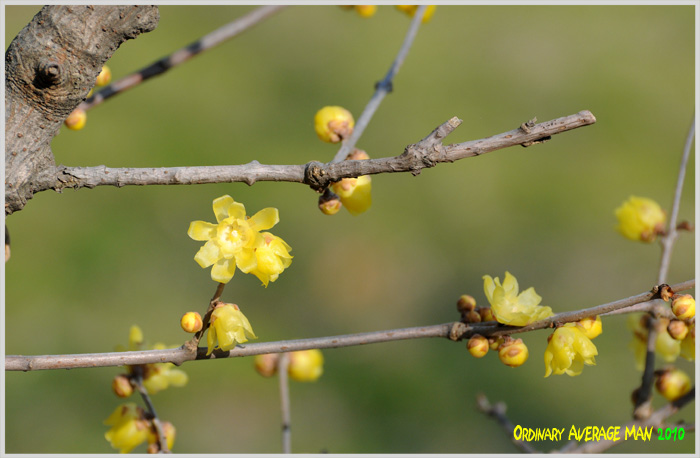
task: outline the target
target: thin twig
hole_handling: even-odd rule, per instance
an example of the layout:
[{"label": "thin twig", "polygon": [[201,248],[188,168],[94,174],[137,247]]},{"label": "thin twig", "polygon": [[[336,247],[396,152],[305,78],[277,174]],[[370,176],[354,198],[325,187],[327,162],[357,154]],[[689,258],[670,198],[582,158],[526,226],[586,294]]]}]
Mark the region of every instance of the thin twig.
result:
[{"label": "thin twig", "polygon": [[645,419],[652,413],[651,402],[651,396],[654,379],[655,359],[655,346],[660,324],[657,319],[650,317],[648,324],[647,344],[645,360],[645,367],[643,372],[640,386],[636,391],[635,407],[633,414],[635,419]]},{"label": "thin twig", "polygon": [[290,403],[288,370],[289,362],[289,355],[286,353],[281,353],[278,362],[278,372],[280,395],[280,401],[282,420],[281,428],[283,453],[287,454],[291,454],[291,414]]},{"label": "thin twig", "polygon": [[496,419],[510,439],[512,443],[522,451],[526,453],[542,453],[533,447],[528,443],[524,441],[515,439],[514,434],[515,426],[508,418],[506,415],[506,406],[503,402],[499,402],[492,406],[484,394],[479,394],[477,397],[477,409],[483,413]]},{"label": "thin twig", "polygon": [[194,334],[191,340],[185,343],[183,347],[187,349],[192,355],[196,354],[197,349],[203,335],[209,327],[212,312],[213,312],[216,305],[218,304],[224,289],[225,285],[224,283],[218,283],[217,288],[202,319],[202,329]]},{"label": "thin twig", "polygon": [[[633,428],[659,427],[663,425],[665,420],[677,412],[687,404],[695,399],[695,386],[687,394],[655,411],[650,417],[645,420],[634,420],[620,427],[621,431],[631,430]],[[582,454],[587,453],[593,453],[591,454],[601,453],[620,443],[624,443],[624,440],[599,440],[601,441],[587,442],[578,447],[572,448],[565,445],[566,453]],[[564,452],[564,447],[560,451]]]},{"label": "thin twig", "polygon": [[241,165],[157,168],[110,168],[105,166],[89,167],[51,167],[35,179],[36,192],[49,189],[59,191],[65,188],[93,187],[106,185],[120,187],[130,185],[174,185],[214,183],[244,182],[251,186],[258,181],[279,181],[303,183],[317,190],[323,190],[332,183],[341,179],[381,173],[408,172],[418,176],[422,169],[432,167],[440,163],[449,162],[531,142],[583,126],[594,124],[596,120],[590,111],[585,110],[576,114],[537,124],[526,132],[520,128],[478,140],[444,146],[439,142],[460,124],[461,120],[455,117],[444,123],[419,143],[407,147],[404,153],[398,156],[364,160],[353,160],[324,164],[316,162],[300,165],[265,165],[255,161]]},{"label": "thin twig", "polygon": [[139,392],[147,407],[149,416],[150,416],[157,433],[159,449],[161,453],[170,453],[168,447],[164,429],[156,412],[155,408],[145,387],[143,384],[143,370],[142,366],[134,366],[135,373],[132,379],[138,392]]},{"label": "thin twig", "polygon": [[183,63],[202,52],[210,49],[239,34],[269,17],[285,6],[269,6],[258,7],[248,14],[206,35],[192,43],[142,69],[123,78],[102,89],[80,104],[77,108],[87,110],[99,105],[106,100],[116,95],[124,92]]},{"label": "thin twig", "polygon": [[[6,355],[5,360],[5,371],[26,371],[118,366],[165,362],[170,362],[177,365],[193,360],[228,358],[313,349],[336,348],[402,340],[435,337],[456,340],[467,338],[476,333],[486,336],[498,336],[526,332],[538,329],[551,328],[554,324],[576,321],[588,316],[597,315],[650,300],[655,293],[648,292],[624,299],[582,310],[562,313],[523,327],[506,326],[493,322],[479,323],[467,325],[460,322],[454,322],[429,326],[387,330],[345,335],[247,344],[238,346],[229,351],[215,350],[208,356],[206,347],[198,348],[195,355],[183,346],[173,349],[85,354],[29,356],[15,355]],[[694,287],[695,279],[670,286],[675,291],[683,291]]]},{"label": "thin twig", "polygon": [[658,284],[665,283],[670,263],[673,246],[678,235],[677,228],[677,222],[684,179],[690,152],[692,147],[695,130],[695,116],[694,116],[687,136],[682,157],[676,186],[674,196],[671,215],[668,227],[668,233],[661,238],[662,252],[658,280]]},{"label": "thin twig", "polygon": [[397,74],[407,55],[412,45],[418,30],[421,24],[424,13],[427,9],[427,5],[421,5],[415,13],[400,49],[385,77],[375,85],[375,91],[355,125],[353,132],[350,137],[344,142],[332,161],[332,163],[343,161],[354,148],[357,142],[362,135],[385,96],[393,90],[393,78]]}]

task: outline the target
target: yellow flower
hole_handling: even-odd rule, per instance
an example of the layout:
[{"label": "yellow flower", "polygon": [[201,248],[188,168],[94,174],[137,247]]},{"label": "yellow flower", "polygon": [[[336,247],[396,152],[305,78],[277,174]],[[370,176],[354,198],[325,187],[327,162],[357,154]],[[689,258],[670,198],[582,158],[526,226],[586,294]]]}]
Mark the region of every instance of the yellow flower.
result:
[{"label": "yellow flower", "polygon": [[357,215],[364,212],[369,209],[372,203],[371,190],[371,176],[364,175],[356,178],[345,178],[333,184],[331,187],[334,193],[338,195],[343,206],[353,215]]},{"label": "yellow flower", "polygon": [[677,317],[682,320],[687,320],[695,316],[695,300],[692,295],[688,294],[683,294],[685,295],[680,295],[674,298],[672,304],[672,310],[674,314]]},{"label": "yellow flower", "polygon": [[632,196],[614,211],[619,223],[616,228],[623,236],[631,240],[637,241],[650,242],[654,240],[659,232],[663,231],[666,220],[666,214],[656,202],[650,199]]},{"label": "yellow flower", "polygon": [[186,385],[188,381],[188,374],[182,370],[177,368],[173,363],[155,363],[153,364],[146,364],[144,370],[144,376],[143,384],[149,394],[154,394],[167,388],[170,386],[181,387]]},{"label": "yellow flower", "polygon": [[85,126],[87,117],[86,113],[84,110],[76,108],[64,121],[65,126],[69,129],[74,130],[81,130]]},{"label": "yellow flower", "polygon": [[673,401],[680,398],[691,390],[692,383],[688,375],[684,372],[678,369],[673,368],[669,368],[662,371],[658,376],[655,385],[660,394],[668,400]]},{"label": "yellow flower", "polygon": [[566,325],[556,329],[554,333],[550,336],[548,345],[545,351],[544,358],[545,366],[546,370],[545,377],[549,376],[553,373],[559,375],[565,373],[570,376],[575,376],[581,373],[584,365],[595,365],[595,357],[598,353],[596,347],[586,335],[574,323],[567,323]]},{"label": "yellow flower", "polygon": [[519,289],[517,279],[507,271],[502,286],[498,277],[494,279],[488,275],[483,275],[485,294],[491,306],[491,311],[498,322],[509,325],[522,326],[554,315],[550,307],[538,305],[542,298],[537,294],[532,286],[518,295]]},{"label": "yellow flower", "polygon": [[246,342],[250,339],[257,339],[249,322],[245,316],[235,304],[219,304],[212,313],[211,318],[211,323],[207,338],[208,348],[207,355],[211,354],[214,349],[219,348],[224,351],[230,350],[240,343]]},{"label": "yellow flower", "polygon": [[693,361],[695,357],[695,323],[692,323],[690,327],[687,335],[681,342],[681,349],[680,353],[682,357],[689,361]]},{"label": "yellow flower", "polygon": [[128,403],[118,407],[114,411],[103,423],[111,427],[105,434],[105,439],[110,442],[112,447],[120,450],[120,453],[128,453],[136,447],[147,440],[150,427],[148,421],[143,418],[143,411],[133,403]]},{"label": "yellow flower", "polygon": [[283,239],[265,231],[262,235],[264,243],[255,250],[256,264],[256,268],[250,272],[258,277],[263,283],[266,288],[269,282],[274,282],[284,270],[291,264],[293,256],[290,255],[291,248]]},{"label": "yellow flower", "polygon": [[337,143],[344,139],[348,138],[352,134],[354,127],[354,119],[351,113],[343,107],[337,106],[325,106],[316,113],[314,119],[314,127],[319,139],[326,142],[333,143]]},{"label": "yellow flower", "polygon": [[372,16],[376,13],[377,7],[376,5],[354,5],[355,10],[361,17],[368,18]]},{"label": "yellow flower", "polygon": [[312,382],[317,380],[323,373],[323,364],[324,360],[321,351],[317,349],[311,349],[309,350],[297,351],[289,353],[289,359],[288,373],[291,379],[302,382]]},{"label": "yellow flower", "polygon": [[257,267],[255,249],[264,246],[264,240],[259,231],[269,229],[279,222],[279,216],[277,208],[266,208],[247,219],[244,205],[234,201],[228,194],[213,200],[213,208],[216,216],[217,224],[200,221],[192,221],[187,233],[191,238],[198,241],[206,241],[205,245],[200,248],[194,259],[203,269],[212,266],[211,276],[213,280],[222,283],[228,283],[233,276],[237,266],[243,273],[249,273]]},{"label": "yellow flower", "polygon": [[108,84],[111,80],[112,75],[111,72],[110,68],[108,66],[104,65],[96,79],[95,85],[98,87],[104,86]]},{"label": "yellow flower", "polygon": [[[412,17],[414,16],[418,8],[418,5],[396,5],[396,8]],[[434,13],[435,9],[436,9],[436,5],[429,5],[426,10],[423,17],[422,22],[425,23],[429,21]]]}]

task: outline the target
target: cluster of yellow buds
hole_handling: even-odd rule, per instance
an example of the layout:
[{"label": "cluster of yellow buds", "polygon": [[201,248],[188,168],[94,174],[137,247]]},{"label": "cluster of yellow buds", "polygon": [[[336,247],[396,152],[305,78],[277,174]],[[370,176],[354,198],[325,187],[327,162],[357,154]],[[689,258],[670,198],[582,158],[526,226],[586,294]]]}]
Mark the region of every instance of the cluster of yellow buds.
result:
[{"label": "cluster of yellow buds", "polygon": [[[323,364],[324,360],[322,352],[317,349],[310,349],[291,352],[288,353],[289,361],[287,372],[289,376],[292,380],[303,382],[312,382],[318,380],[323,373]],[[256,371],[264,377],[270,377],[276,374],[279,366],[279,354],[274,353],[270,354],[256,355],[254,359],[254,366]]]},{"label": "cluster of yellow buds", "polygon": [[[150,453],[158,453],[160,450],[158,436],[153,420],[148,418],[143,409],[137,406],[133,403],[128,403],[119,406],[113,412],[103,423],[111,428],[105,434],[105,439],[110,443],[113,448],[118,449],[122,453],[128,453],[141,444],[145,442],[149,444],[147,451]],[[171,450],[174,444],[176,432],[175,427],[169,422],[161,422],[161,426],[167,443],[168,450]]]},{"label": "cluster of yellow buds", "polygon": [[[170,386],[181,387],[187,384],[188,380],[188,374],[171,363],[152,363],[140,365],[126,366],[129,373],[117,375],[112,382],[112,388],[114,393],[118,396],[124,398],[128,397],[133,393],[135,386],[137,376],[143,380],[143,385],[149,394],[154,394],[167,388]],[[146,349],[163,349],[167,348],[163,343],[156,343],[149,348],[145,348],[142,331],[139,327],[134,325],[130,330],[128,347],[118,346],[117,351],[134,351]]]},{"label": "cluster of yellow buds", "polygon": [[266,288],[270,282],[274,282],[285,269],[292,263],[291,248],[284,240],[268,232],[260,232],[271,228],[279,222],[279,214],[277,208],[265,208],[251,217],[246,216],[245,206],[227,195],[213,200],[213,209],[217,220],[216,224],[200,221],[192,221],[187,232],[193,240],[206,242],[195,255],[194,259],[203,269],[212,266],[211,277],[216,282],[229,283],[237,268],[245,273],[251,273],[260,279]]},{"label": "cluster of yellow buds", "polygon": [[[71,130],[81,130],[86,125],[87,115],[84,109],[76,108],[64,121],[65,126]],[[104,65],[98,77],[97,75],[95,86],[99,87],[107,85],[111,80],[111,71],[108,66]],[[92,88],[88,93],[88,97],[92,96],[93,90]]]},{"label": "cluster of yellow buds", "polygon": [[465,323],[475,323],[491,321],[496,321],[496,320],[490,307],[477,307],[475,297],[466,294],[459,297],[457,304],[457,309],[461,315],[461,321]]},{"label": "cluster of yellow buds", "polygon": [[[331,215],[335,214],[344,206],[352,215],[358,215],[368,210],[372,204],[371,191],[371,177],[366,175],[353,178],[344,178],[332,184],[319,199],[319,208],[324,214]],[[337,106],[325,106],[317,112],[314,119],[315,130],[319,138],[325,142],[336,143],[346,139],[352,134],[354,127],[354,119],[351,113],[343,107]],[[346,160],[369,160],[369,155],[363,150],[356,149],[347,155]]]},{"label": "cluster of yellow buds", "polygon": [[618,225],[616,228],[624,237],[635,241],[650,242],[654,241],[658,234],[664,234],[666,221],[666,214],[656,201],[651,199],[640,197],[632,196],[614,211],[618,221]]}]

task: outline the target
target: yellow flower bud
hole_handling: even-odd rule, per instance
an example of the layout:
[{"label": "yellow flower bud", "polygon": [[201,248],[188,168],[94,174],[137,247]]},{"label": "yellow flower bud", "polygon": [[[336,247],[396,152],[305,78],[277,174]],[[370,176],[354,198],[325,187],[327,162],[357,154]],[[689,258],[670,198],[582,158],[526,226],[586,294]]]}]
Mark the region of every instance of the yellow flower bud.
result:
[{"label": "yellow flower bud", "polygon": [[691,390],[692,384],[690,379],[686,373],[678,369],[670,368],[661,371],[656,380],[655,387],[663,397],[670,401],[673,401],[680,398]]},{"label": "yellow flower bud", "polygon": [[467,348],[470,354],[476,358],[480,358],[486,355],[489,349],[489,344],[488,339],[478,334],[474,334],[469,340],[467,344]]},{"label": "yellow flower bud", "polygon": [[81,109],[77,108],[65,119],[64,123],[67,128],[73,130],[81,130],[85,126],[87,117],[86,112]]},{"label": "yellow flower bud", "polygon": [[504,341],[503,337],[494,338],[496,337],[490,337],[488,338],[489,344],[489,348],[494,351],[498,351],[499,348]]},{"label": "yellow flower bud", "polygon": [[481,322],[481,318],[480,314],[476,311],[474,310],[470,310],[472,311],[463,312],[462,315],[462,321],[466,323],[477,323]]},{"label": "yellow flower bud", "polygon": [[341,209],[342,205],[340,198],[335,194],[327,188],[325,192],[319,197],[318,202],[318,207],[324,214],[329,215],[334,215]]},{"label": "yellow flower bud", "polygon": [[334,193],[338,195],[344,207],[353,215],[357,215],[366,211],[370,208],[372,203],[371,190],[371,176],[364,175],[357,178],[345,178],[333,184],[331,187]]},{"label": "yellow flower bud", "polygon": [[215,308],[211,316],[211,325],[208,330],[207,341],[208,345],[207,356],[217,347],[224,351],[230,350],[240,343],[246,342],[250,339],[257,339],[248,320],[245,316],[235,304],[219,304]]},{"label": "yellow flower bud", "polygon": [[351,113],[347,110],[339,106],[326,106],[318,111],[314,118],[314,124],[315,130],[319,138],[323,141],[331,143],[336,143],[347,138],[352,134],[354,127],[354,119]]},{"label": "yellow flower bud", "polygon": [[[165,437],[168,450],[172,450],[174,444],[176,433],[176,429],[172,423],[167,421],[162,421],[161,426]],[[147,439],[149,443],[147,453],[157,453],[161,451],[158,445],[159,439],[155,427],[154,427],[149,430],[149,434]]]},{"label": "yellow flower bud", "polygon": [[186,332],[191,333],[195,333],[201,330],[203,326],[203,321],[201,315],[197,312],[186,312],[182,317],[180,322],[182,329]]},{"label": "yellow flower bud", "polygon": [[[417,10],[418,5],[396,5],[396,8],[412,17],[414,16]],[[435,5],[429,5],[426,10],[421,23],[425,23],[429,21],[433,15],[435,11],[436,7]]]},{"label": "yellow flower bud", "polygon": [[279,354],[273,353],[268,354],[255,355],[254,359],[254,368],[261,376],[266,377],[270,377],[276,374],[279,358]]},{"label": "yellow flower bud", "polygon": [[149,422],[143,418],[143,410],[132,403],[127,403],[116,408],[112,414],[104,421],[104,424],[111,427],[104,435],[106,440],[109,441],[112,447],[120,450],[120,453],[128,453],[143,442],[147,440],[150,427]]},{"label": "yellow flower bud", "polygon": [[476,306],[476,300],[472,296],[468,295],[461,295],[457,303],[457,310],[462,313],[474,310]]},{"label": "yellow flower bud", "polygon": [[679,320],[671,320],[667,327],[667,331],[672,338],[676,340],[682,341],[687,337],[689,330],[688,326],[683,321]]},{"label": "yellow flower bud", "polygon": [[602,322],[599,316],[593,317],[588,317],[581,320],[575,323],[575,324],[584,334],[588,339],[593,339],[602,333]]},{"label": "yellow flower bud", "polygon": [[310,382],[315,381],[323,374],[323,356],[320,350],[316,349],[290,352],[289,357],[288,374],[291,379],[302,382]]},{"label": "yellow flower bud", "polygon": [[130,328],[129,339],[129,350],[135,350],[139,349],[143,342],[143,335],[142,331],[138,325],[134,325]]},{"label": "yellow flower bud", "polygon": [[481,317],[481,322],[493,321],[497,321],[494,315],[493,314],[491,307],[479,307],[477,310]]},{"label": "yellow flower bud", "polygon": [[122,374],[115,377],[112,382],[112,388],[115,394],[119,397],[124,398],[128,397],[132,394],[134,390],[130,380],[127,376]]},{"label": "yellow flower bud", "polygon": [[695,316],[695,301],[692,295],[687,294],[683,295],[679,295],[674,298],[671,307],[674,314],[677,317],[682,320],[686,320],[691,318]]},{"label": "yellow flower bud", "polygon": [[355,10],[361,17],[368,18],[372,16],[376,13],[377,7],[376,5],[355,5],[354,8]]},{"label": "yellow flower bud", "polygon": [[618,221],[617,230],[625,237],[631,240],[637,241],[650,242],[654,240],[658,234],[663,232],[666,221],[666,214],[656,202],[650,199],[632,196],[614,211]]},{"label": "yellow flower bud", "polygon": [[526,345],[523,343],[522,339],[516,339],[508,338],[498,347],[499,359],[506,365],[512,367],[516,367],[520,366],[526,362],[529,356],[529,352]]},{"label": "yellow flower bud", "polygon": [[110,83],[111,79],[112,76],[111,71],[108,66],[104,65],[99,75],[97,76],[95,85],[98,87],[104,86]]}]

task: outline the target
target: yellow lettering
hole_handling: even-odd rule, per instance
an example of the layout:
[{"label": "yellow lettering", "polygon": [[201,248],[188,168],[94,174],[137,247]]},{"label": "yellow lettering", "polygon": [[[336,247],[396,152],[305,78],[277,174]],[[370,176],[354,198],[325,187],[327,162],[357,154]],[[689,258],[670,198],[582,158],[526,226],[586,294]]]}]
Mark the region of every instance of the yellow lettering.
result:
[{"label": "yellow lettering", "polygon": [[625,440],[629,439],[627,438],[635,435],[635,427],[633,424],[631,430],[627,427],[625,427]]},{"label": "yellow lettering", "polygon": [[513,433],[514,435],[514,439],[519,441],[522,436],[522,428],[520,425],[516,425],[516,426]]},{"label": "yellow lettering", "polygon": [[653,427],[649,428],[641,428],[640,426],[639,431],[642,432],[642,439],[645,441],[650,441],[652,436],[653,431]]},{"label": "yellow lettering", "polygon": [[613,441],[619,441],[620,439],[619,434],[620,426],[615,426],[617,427],[610,427],[613,429],[612,438]]},{"label": "yellow lettering", "polygon": [[591,440],[591,428],[592,427],[588,426],[584,428],[585,434],[585,441],[587,442]]}]

